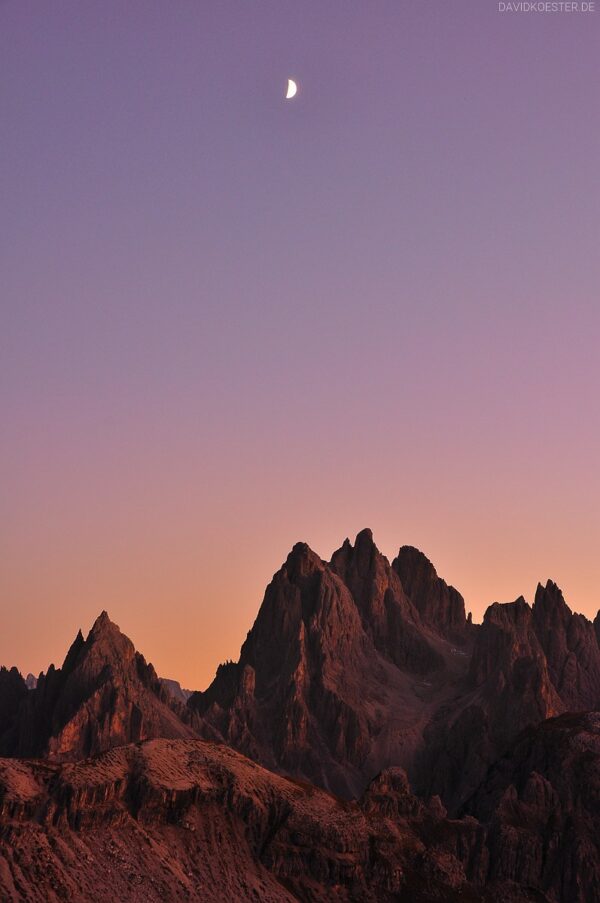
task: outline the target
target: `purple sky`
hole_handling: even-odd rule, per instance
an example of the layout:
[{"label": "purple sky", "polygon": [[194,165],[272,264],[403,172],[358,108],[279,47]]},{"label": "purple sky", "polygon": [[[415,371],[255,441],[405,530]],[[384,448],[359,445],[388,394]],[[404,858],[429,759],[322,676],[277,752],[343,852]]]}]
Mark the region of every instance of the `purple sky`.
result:
[{"label": "purple sky", "polygon": [[[600,363],[600,187],[600,11],[587,14],[501,14],[493,1],[344,2],[38,2],[0,1],[1,231],[0,407],[3,425],[0,542],[2,549],[0,662],[37,670],[62,657],[70,637],[105,607],[163,672],[199,687],[224,657],[234,657],[260,603],[263,588],[295,540],[308,540],[323,556],[367,524],[388,556],[403,542],[419,545],[463,592],[477,619],[493,599],[531,598],[537,579],[556,578],[573,608],[593,614],[600,604]],[[298,97],[283,101],[287,77],[298,80]]]}]

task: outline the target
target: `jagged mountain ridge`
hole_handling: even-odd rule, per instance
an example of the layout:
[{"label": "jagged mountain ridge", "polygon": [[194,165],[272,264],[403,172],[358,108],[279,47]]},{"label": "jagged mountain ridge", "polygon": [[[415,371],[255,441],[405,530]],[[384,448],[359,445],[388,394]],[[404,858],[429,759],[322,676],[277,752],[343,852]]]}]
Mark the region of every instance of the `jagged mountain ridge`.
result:
[{"label": "jagged mountain ridge", "polygon": [[523,600],[490,606],[481,626],[470,623],[461,594],[439,577],[430,561],[415,548],[404,545],[391,565],[376,547],[370,530],[363,530],[352,545],[347,539],[327,563],[302,542],[296,545],[269,585],[254,625],[242,648],[239,661],[221,666],[211,686],[184,705],[164,685],[130,642],[103,612],[85,640],[80,632],[60,669],[51,668],[29,692],[17,671],[0,671],[0,752],[5,755],[30,755],[76,759],[139,739],[204,737],[225,742],[269,768],[307,780],[349,798],[358,796],[377,773],[390,765],[406,767],[413,787],[423,795],[439,794],[454,813],[482,782],[487,770],[523,728],[564,712],[594,709],[600,698],[600,650],[596,624],[571,612],[554,583],[538,587],[533,609]]},{"label": "jagged mountain ridge", "polygon": [[488,768],[524,727],[569,710],[585,711],[596,707],[600,698],[600,649],[593,625],[583,616],[573,614],[552,581],[538,588],[533,609],[522,599],[488,608],[482,625],[473,625],[465,613],[463,597],[438,576],[430,561],[413,547],[403,546],[391,565],[376,547],[370,530],[359,533],[353,546],[348,539],[327,564],[303,543],[297,545],[270,584],[255,623],[242,648],[239,661],[221,667],[207,692],[194,694],[188,702],[227,743],[271,768],[298,775],[350,798],[359,794],[378,771],[391,765],[405,766],[416,789],[423,794],[439,793],[454,812],[482,781]]},{"label": "jagged mountain ridge", "polygon": [[353,547],[347,540],[328,565],[305,544],[297,544],[270,584],[255,623],[242,648],[239,662],[223,667],[206,693],[192,695],[188,703],[227,743],[266,765],[304,778],[348,797],[361,793],[370,778],[388,764],[410,765],[438,698],[448,699],[462,678],[467,665],[461,656],[453,655],[453,644],[422,622],[419,613],[404,592],[399,577],[375,545],[370,530],[361,531]]},{"label": "jagged mountain ridge", "polygon": [[132,643],[109,618],[106,612],[101,612],[85,640],[80,630],[68,652],[61,668],[50,667],[39,679],[35,688],[28,690],[20,677],[26,692],[20,692],[18,705],[11,717],[0,723],[0,750],[4,755],[31,756],[64,759],[76,759],[99,753],[118,745],[158,736],[183,738],[198,736],[192,726],[193,714],[187,707],[176,702],[162,685],[153,668],[135,648]]}]

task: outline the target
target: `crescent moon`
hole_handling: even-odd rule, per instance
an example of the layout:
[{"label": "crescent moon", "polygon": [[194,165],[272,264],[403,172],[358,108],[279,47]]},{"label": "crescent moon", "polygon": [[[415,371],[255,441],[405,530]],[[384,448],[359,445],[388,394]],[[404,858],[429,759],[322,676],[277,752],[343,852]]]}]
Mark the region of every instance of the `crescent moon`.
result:
[{"label": "crescent moon", "polygon": [[295,81],[288,78],[286,96],[285,94],[286,99],[291,99],[296,95],[297,91],[297,86]]}]

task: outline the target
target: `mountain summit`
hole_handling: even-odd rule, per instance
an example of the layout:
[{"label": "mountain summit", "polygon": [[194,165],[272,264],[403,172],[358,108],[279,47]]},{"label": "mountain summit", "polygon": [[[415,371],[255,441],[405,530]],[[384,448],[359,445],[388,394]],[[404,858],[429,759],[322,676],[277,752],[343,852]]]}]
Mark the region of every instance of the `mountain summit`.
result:
[{"label": "mountain summit", "polygon": [[184,706],[177,704],[163,687],[154,670],[104,610],[96,620],[86,639],[78,632],[60,669],[50,666],[46,674],[40,676],[36,688],[28,691],[10,723],[0,735],[1,750],[5,754],[77,759],[104,751],[118,745],[152,737],[187,738],[198,736],[189,724],[193,719],[191,712]]},{"label": "mountain summit", "polygon": [[376,547],[371,530],[362,530],[353,544],[347,539],[327,564],[305,544],[296,544],[267,589],[258,617],[242,648],[238,663],[222,666],[208,690],[193,695],[188,703],[226,742],[270,768],[303,777],[344,796],[356,796],[381,769],[393,764],[411,769],[423,740],[423,731],[437,707],[450,700],[466,677],[468,665],[466,657],[453,655],[453,644],[444,635],[444,624],[433,630],[407,595],[397,572]]},{"label": "mountain summit", "polygon": [[568,710],[583,711],[594,707],[600,690],[600,650],[594,626],[582,616],[572,614],[554,583],[538,589],[533,609],[521,598],[512,603],[490,605],[480,626],[470,623],[461,593],[439,577],[432,563],[415,547],[402,546],[391,565],[376,547],[371,530],[364,529],[352,543],[347,538],[328,564],[304,543],[296,544],[268,587],[261,608],[236,663],[221,666],[208,690],[191,696],[187,704],[201,716],[199,730],[211,729],[225,742],[268,767],[306,779],[348,798],[358,795],[381,769],[398,764],[407,769],[412,783],[420,793],[437,794],[455,812],[479,784],[491,763],[504,752],[522,729]]}]

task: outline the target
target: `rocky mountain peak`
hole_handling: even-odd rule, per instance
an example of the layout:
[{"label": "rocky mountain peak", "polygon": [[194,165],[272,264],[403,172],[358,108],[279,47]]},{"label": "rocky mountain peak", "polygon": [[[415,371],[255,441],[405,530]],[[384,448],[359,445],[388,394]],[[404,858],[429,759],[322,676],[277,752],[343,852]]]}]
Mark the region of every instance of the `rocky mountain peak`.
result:
[{"label": "rocky mountain peak", "polygon": [[475,645],[470,672],[473,681],[477,686],[492,676],[510,671],[515,661],[522,659],[542,660],[543,654],[532,626],[532,610],[522,595],[510,603],[493,603],[486,611]]},{"label": "rocky mountain peak", "polygon": [[533,607],[533,624],[546,658],[551,679],[566,707],[572,711],[583,711],[595,708],[600,704],[600,650],[594,624],[582,615],[574,614],[566,603],[559,587],[549,579],[545,586],[538,584]]},{"label": "rocky mountain peak", "polygon": [[304,542],[298,542],[293,547],[286,559],[284,568],[290,581],[294,581],[306,577],[323,570],[324,564],[318,555]]},{"label": "rocky mountain peak", "polygon": [[[239,661],[220,668],[210,688],[192,696],[188,703],[224,741],[270,767],[305,777],[346,796],[358,792],[380,767],[394,763],[396,754],[406,763],[418,741],[420,727],[414,729],[407,744],[402,741],[398,721],[406,722],[412,709],[423,704],[414,696],[414,678],[443,670],[450,650],[422,624],[419,614],[404,592],[399,578],[384,555],[376,547],[371,530],[361,530],[353,544],[347,539],[327,564],[304,543],[296,544],[268,586],[255,622],[242,647]],[[455,661],[457,675],[467,662]],[[432,682],[422,684],[427,693]]]},{"label": "rocky mountain peak", "polygon": [[556,583],[549,579],[545,585],[538,583],[536,590],[533,608],[534,614],[553,617],[557,616],[566,621],[573,615],[565,600],[562,591]]},{"label": "rocky mountain peak", "polygon": [[136,650],[133,644],[103,611],[94,623],[85,640],[80,630],[66,655],[62,668],[50,667],[23,701],[16,716],[11,735],[2,741],[2,752],[23,755],[44,755],[56,758],[77,758],[97,753],[117,745],[153,736],[178,737],[196,736],[190,725],[190,713],[185,706],[177,704],[162,686],[154,670]]},{"label": "rocky mountain peak", "polygon": [[441,657],[425,631],[418,612],[406,595],[399,578],[387,559],[376,547],[371,529],[365,529],[357,534],[354,545],[347,540],[332,556],[330,567],[348,588],[360,614],[363,628],[380,652],[399,667],[415,673],[423,673],[441,666]]},{"label": "rocky mountain peak", "polygon": [[86,639],[86,643],[89,648],[93,645],[102,644],[106,647],[107,651],[111,648],[120,648],[125,645],[133,647],[131,641],[121,631],[118,625],[111,620],[107,612],[103,611],[95,620],[90,631]]},{"label": "rocky mountain peak", "polygon": [[365,564],[373,558],[373,556],[381,554],[375,544],[372,530],[369,528],[365,528],[359,532],[355,539],[354,548],[357,555],[365,560]]},{"label": "rocky mountain peak", "polygon": [[62,690],[62,698],[71,700],[71,705],[76,706],[89,695],[95,692],[100,684],[116,680],[120,686],[141,680],[148,686],[158,681],[154,671],[136,651],[130,639],[122,633],[118,625],[111,621],[105,610],[95,620],[85,640],[80,629],[66,655],[61,669],[57,672]]},{"label": "rocky mountain peak", "polygon": [[466,642],[471,632],[467,625],[464,601],[460,593],[438,576],[435,567],[421,551],[414,547],[406,545],[400,548],[398,555],[391,564],[398,575],[404,591],[418,611],[423,622],[442,636],[461,644]]},{"label": "rocky mountain peak", "polygon": [[109,629],[113,626],[116,626],[111,621],[107,611],[103,609],[97,617],[93,625],[91,631],[93,633],[97,631],[105,629]]},{"label": "rocky mountain peak", "polygon": [[543,718],[559,714],[564,708],[551,681],[544,652],[534,629],[532,609],[521,595],[513,603],[495,603],[487,609],[481,628],[477,635],[469,672],[471,682],[476,686],[485,685],[486,693],[498,701],[503,698],[506,704],[506,728],[510,728],[510,722],[535,723]]}]

